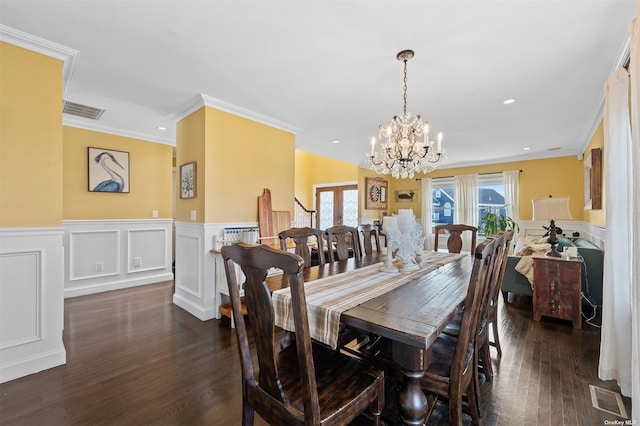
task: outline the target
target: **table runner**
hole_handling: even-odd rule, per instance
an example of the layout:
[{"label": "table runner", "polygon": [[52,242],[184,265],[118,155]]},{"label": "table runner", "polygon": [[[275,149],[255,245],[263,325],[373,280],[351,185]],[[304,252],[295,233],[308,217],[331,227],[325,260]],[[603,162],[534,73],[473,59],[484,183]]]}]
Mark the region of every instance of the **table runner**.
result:
[{"label": "table runner", "polygon": [[[310,333],[313,339],[324,343],[335,349],[337,344],[341,313],[347,310],[385,293],[446,264],[460,259],[470,254],[460,254],[429,251],[422,256],[421,269],[405,273],[387,273],[378,271],[382,263],[376,264],[305,283],[305,293],[307,304]],[[273,292],[272,297],[276,325],[288,331],[295,331],[291,302],[290,288],[284,288]]]}]

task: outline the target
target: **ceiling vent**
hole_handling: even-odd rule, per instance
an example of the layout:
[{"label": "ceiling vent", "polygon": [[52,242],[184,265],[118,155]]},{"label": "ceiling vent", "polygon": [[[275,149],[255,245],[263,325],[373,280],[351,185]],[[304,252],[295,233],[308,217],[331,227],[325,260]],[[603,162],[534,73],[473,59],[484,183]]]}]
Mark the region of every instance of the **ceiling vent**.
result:
[{"label": "ceiling vent", "polygon": [[98,120],[104,112],[105,110],[73,102],[68,101],[64,101],[63,111],[64,113],[86,118],[94,120]]}]

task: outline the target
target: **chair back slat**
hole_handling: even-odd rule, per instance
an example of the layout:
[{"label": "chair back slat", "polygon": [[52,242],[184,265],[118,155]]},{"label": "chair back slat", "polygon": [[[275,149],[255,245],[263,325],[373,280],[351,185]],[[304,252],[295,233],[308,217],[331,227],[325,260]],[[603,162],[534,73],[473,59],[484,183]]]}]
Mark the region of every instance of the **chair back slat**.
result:
[{"label": "chair back slat", "polygon": [[[361,251],[357,228],[344,225],[336,225],[325,230],[330,262],[333,262],[337,260],[344,260],[349,258],[350,251],[352,251],[354,257],[359,261],[361,257]],[[335,244],[335,250],[333,247]]]},{"label": "chair back slat", "polygon": [[312,250],[309,245],[310,241],[310,238],[315,239],[318,258],[317,264],[321,266],[326,263],[324,253],[324,233],[322,230],[308,227],[303,227],[299,228],[292,228],[282,231],[278,235],[281,249],[287,251],[287,239],[289,238],[295,243],[295,253],[303,258],[306,267],[312,266]]},{"label": "chair back slat", "polygon": [[498,299],[502,282],[504,277],[508,257],[511,244],[514,234],[513,229],[508,231],[504,232],[504,237],[503,246],[496,267],[497,273],[495,273],[490,286],[489,295],[489,305],[497,307]]},{"label": "chair back slat", "polygon": [[363,244],[362,246],[364,255],[372,255],[375,245],[375,251],[380,252],[381,248],[378,230],[376,226],[369,224],[363,224],[358,227],[359,231],[362,236]]},{"label": "chair back slat", "polygon": [[450,253],[460,253],[463,245],[461,234],[465,231],[471,232],[471,243],[470,252],[473,257],[476,245],[478,227],[462,224],[444,224],[442,225],[438,225],[434,227],[435,236],[434,245],[434,250],[438,251],[439,234],[444,233],[446,230],[449,234],[447,241],[447,248]]}]

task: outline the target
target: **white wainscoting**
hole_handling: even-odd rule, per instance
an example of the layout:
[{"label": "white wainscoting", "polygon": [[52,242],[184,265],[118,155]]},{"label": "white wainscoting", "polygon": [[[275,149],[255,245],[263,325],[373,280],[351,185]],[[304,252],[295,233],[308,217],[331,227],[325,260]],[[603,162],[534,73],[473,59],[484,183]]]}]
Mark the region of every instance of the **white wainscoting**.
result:
[{"label": "white wainscoting", "polygon": [[8,381],[66,363],[66,353],[62,338],[64,324],[63,273],[63,228],[0,228],[0,382]]},{"label": "white wainscoting", "polygon": [[[575,221],[556,221],[556,225],[562,229],[564,235],[568,237],[572,236],[574,232],[578,232],[580,237],[591,242],[600,248],[604,250],[604,242],[606,238],[606,228],[588,223]],[[519,222],[520,230],[518,235],[522,236],[531,235],[544,235],[545,231],[542,226],[549,227],[549,221],[530,221],[522,220]]]},{"label": "white wainscoting", "polygon": [[176,238],[176,254],[175,291],[172,302],[203,321],[221,317],[218,309],[221,302],[220,286],[226,286],[226,280],[222,281],[225,273],[220,271],[220,261],[217,269],[214,255],[211,251],[214,247],[214,241],[221,241],[224,228],[241,227],[257,227],[257,223],[240,222],[234,223],[206,223],[176,222],[175,226]]},{"label": "white wainscoting", "polygon": [[65,270],[64,285],[64,297],[72,297],[154,283],[173,279],[172,264],[172,231],[173,221],[169,219],[142,219],[138,220],[114,220],[64,221]]}]

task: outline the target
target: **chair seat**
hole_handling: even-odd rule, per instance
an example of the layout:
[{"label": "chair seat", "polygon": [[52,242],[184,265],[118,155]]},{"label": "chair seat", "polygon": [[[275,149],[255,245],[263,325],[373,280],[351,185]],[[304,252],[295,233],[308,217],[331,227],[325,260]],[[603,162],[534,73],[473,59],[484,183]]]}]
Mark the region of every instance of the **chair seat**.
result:
[{"label": "chair seat", "polygon": [[[440,334],[432,346],[432,361],[425,374],[425,378],[430,379],[423,382],[423,388],[428,389],[430,380],[434,380],[448,383],[451,373],[452,363],[454,356],[457,343],[457,338],[443,334]],[[473,356],[473,348],[470,346],[467,352],[467,357]]]},{"label": "chair seat", "polygon": [[[313,357],[316,374],[316,381],[321,411],[322,422],[329,424],[340,423],[341,413],[353,411],[346,408],[357,407],[357,411],[362,411],[376,399],[383,381],[383,372],[379,370],[368,368],[360,361],[352,357],[340,353],[321,344],[313,343]],[[279,373],[282,384],[291,407],[300,412],[300,417],[303,418],[304,404],[303,393],[299,376],[298,360],[295,343],[279,352],[278,363],[281,367]]]}]

